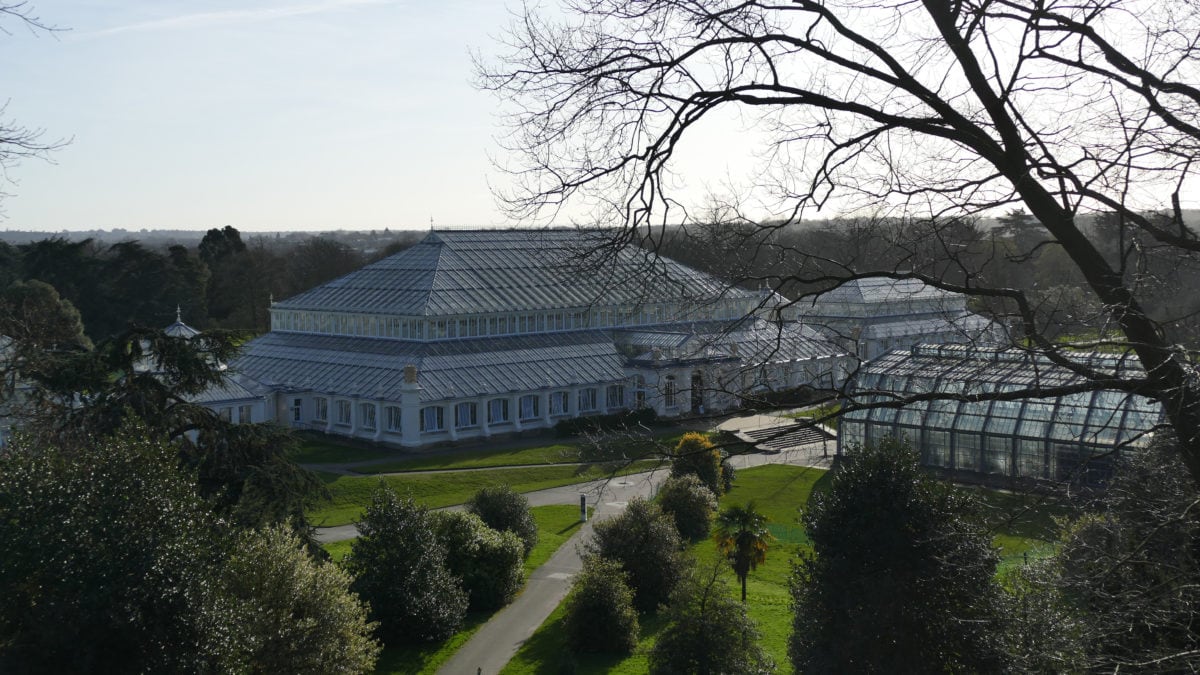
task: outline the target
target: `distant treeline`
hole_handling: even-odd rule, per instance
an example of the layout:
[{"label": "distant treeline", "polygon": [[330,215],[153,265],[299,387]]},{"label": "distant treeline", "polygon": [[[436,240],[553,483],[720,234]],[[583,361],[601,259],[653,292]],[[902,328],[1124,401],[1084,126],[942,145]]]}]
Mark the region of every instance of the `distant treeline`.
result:
[{"label": "distant treeline", "polygon": [[[811,301],[815,294],[829,289],[849,275],[881,271],[917,273],[958,285],[979,288],[1009,288],[1025,292],[1036,312],[1039,332],[1050,337],[1097,335],[1113,320],[1106,310],[1098,304],[1067,252],[1037,221],[1024,212],[1012,211],[984,226],[979,221],[958,219],[934,220],[886,218],[865,218],[796,223],[754,223],[718,216],[705,223],[687,226],[670,226],[653,232],[645,243],[665,255],[749,288],[769,287],[800,304]],[[1180,254],[1179,249],[1161,245],[1112,214],[1080,215],[1090,241],[1131,284],[1144,308],[1169,332],[1172,340],[1194,346],[1200,344],[1200,296],[1192,291],[1200,286],[1200,258]],[[971,301],[973,310],[992,315],[1009,324],[1016,323],[1015,306],[976,297]]]},{"label": "distant treeline", "polygon": [[219,328],[263,332],[269,329],[268,307],[272,298],[283,299],[347,273],[367,263],[403,249],[421,239],[423,232],[397,232],[388,236],[386,243],[373,238],[381,246],[363,250],[325,235],[305,238],[254,237],[244,240],[236,228],[210,229],[195,247],[176,244],[165,247],[148,246],[133,240],[104,245],[91,238],[72,242],[59,236],[17,245],[0,242],[0,291],[19,281],[39,280],[52,286],[80,312],[88,336],[97,341],[121,333],[131,326],[163,327],[175,320],[177,307],[184,321],[198,329]]}]

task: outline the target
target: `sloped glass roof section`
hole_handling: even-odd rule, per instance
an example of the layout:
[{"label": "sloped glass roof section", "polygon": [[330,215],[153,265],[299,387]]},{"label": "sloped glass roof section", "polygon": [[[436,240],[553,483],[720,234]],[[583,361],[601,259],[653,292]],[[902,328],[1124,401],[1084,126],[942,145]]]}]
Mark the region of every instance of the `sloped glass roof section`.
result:
[{"label": "sloped glass roof section", "polygon": [[326,284],[275,304],[274,310],[309,310],[428,317],[500,312],[587,308],[603,305],[636,306],[659,303],[696,303],[721,298],[757,300],[757,293],[728,287],[713,277],[647,251],[631,247],[614,248],[608,232],[581,230],[477,230],[473,231],[435,231],[410,248]]}]

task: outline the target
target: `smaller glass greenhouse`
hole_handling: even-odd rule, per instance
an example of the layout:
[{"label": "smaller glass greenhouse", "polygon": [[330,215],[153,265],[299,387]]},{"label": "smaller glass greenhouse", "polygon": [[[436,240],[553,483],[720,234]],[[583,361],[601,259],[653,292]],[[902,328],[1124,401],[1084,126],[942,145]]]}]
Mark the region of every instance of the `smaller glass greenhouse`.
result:
[{"label": "smaller glass greenhouse", "polygon": [[[922,463],[966,479],[1024,479],[1101,484],[1110,476],[1112,459],[1121,451],[1146,445],[1164,416],[1159,402],[1141,396],[1113,390],[1086,391],[1055,397],[1023,397],[1004,400],[927,400],[905,403],[905,398],[936,392],[984,399],[1037,388],[1066,387],[1086,382],[1079,374],[1023,350],[973,347],[969,345],[918,345],[910,351],[893,351],[865,365],[849,385],[849,398],[857,405],[886,405],[847,412],[839,422],[838,454],[855,445],[875,443],[889,435],[906,439],[920,451]],[[1133,356],[1080,353],[1078,362],[1118,377],[1138,378],[1145,374]]]}]

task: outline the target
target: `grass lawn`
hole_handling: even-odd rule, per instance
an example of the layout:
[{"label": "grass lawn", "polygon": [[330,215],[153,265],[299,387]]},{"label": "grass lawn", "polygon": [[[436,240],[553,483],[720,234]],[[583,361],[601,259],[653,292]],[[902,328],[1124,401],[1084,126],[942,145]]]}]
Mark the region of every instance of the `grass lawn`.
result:
[{"label": "grass lawn", "polygon": [[299,464],[332,463],[343,463],[378,460],[402,457],[405,451],[394,449],[353,445],[324,435],[309,433],[300,433],[301,445],[291,459]]},{"label": "grass lawn", "polygon": [[357,468],[357,472],[371,474],[431,470],[482,468],[528,465],[548,465],[579,462],[580,453],[578,445],[560,443],[543,446],[502,450],[480,450],[413,457]]},{"label": "grass lawn", "polygon": [[[806,503],[813,492],[827,489],[832,476],[823,470],[780,465],[768,465],[738,471],[735,487],[721,501],[721,507],[753,501],[768,518],[771,532],[777,538],[764,564],[750,574],[747,587],[749,616],[756,622],[761,635],[760,644],[775,661],[778,674],[791,673],[787,655],[787,642],[791,627],[789,579],[792,561],[800,550],[808,547],[807,537],[798,523],[799,508]],[[551,615],[502,672],[506,675],[552,675],[563,671],[565,664],[571,661],[579,674],[610,673],[633,675],[647,672],[649,652],[664,626],[662,617],[647,613],[640,617],[642,634],[634,655],[625,658],[603,655],[583,655],[573,658],[566,649],[562,631],[561,607]],[[994,509],[995,541],[1006,561],[1000,567],[1019,563],[1023,553],[1040,554],[1052,550],[1047,540],[1051,535],[1056,509],[1039,502],[1026,503],[1021,496],[985,490],[978,490],[988,509]],[[701,566],[721,563],[714,544],[708,540],[693,545],[691,549]],[[740,598],[740,588],[732,571],[727,571],[730,592]]]},{"label": "grass lawn", "polygon": [[[824,470],[780,465],[768,465],[739,471],[734,488],[722,500],[722,506],[754,500],[771,522],[771,530],[779,540],[768,554],[766,563],[751,574],[748,584],[748,600],[750,615],[757,623],[763,635],[762,644],[781,667],[778,672],[791,672],[786,666],[786,644],[791,625],[788,585],[791,561],[800,546],[808,545],[803,532],[797,525],[798,507],[806,502],[813,489],[823,489],[828,480]],[[549,675],[560,672],[565,659],[571,658],[566,650],[562,632],[561,608],[551,615],[502,672],[506,675]],[[665,625],[663,618],[652,613],[640,615],[642,631],[638,647],[633,655],[625,658],[608,655],[580,655],[575,662],[578,674],[615,673],[625,675],[642,675],[648,670],[648,655],[659,633]],[[693,545],[692,550],[701,565],[713,564],[718,557],[714,544],[708,540]],[[729,570],[727,578],[731,592],[740,593],[735,576]]]},{"label": "grass lawn", "polygon": [[[596,480],[613,474],[602,466],[549,465],[551,466],[442,473],[418,473],[382,476],[349,476],[326,473],[318,473],[331,495],[331,500],[314,505],[308,512],[309,521],[315,526],[324,527],[348,524],[357,521],[369,503],[373,492],[382,480],[402,495],[410,495],[418,502],[432,508],[464,503],[481,488],[506,484],[520,493]],[[654,466],[654,462],[636,463],[618,471],[618,475],[646,470]]]}]

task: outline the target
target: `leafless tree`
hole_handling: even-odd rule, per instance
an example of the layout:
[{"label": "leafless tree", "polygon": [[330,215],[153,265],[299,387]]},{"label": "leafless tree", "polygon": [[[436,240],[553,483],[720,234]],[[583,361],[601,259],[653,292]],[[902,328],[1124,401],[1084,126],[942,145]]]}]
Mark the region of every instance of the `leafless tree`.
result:
[{"label": "leafless tree", "polygon": [[[1183,197],[1195,182],[1200,134],[1200,6],[1192,0],[1040,0],[795,0],[778,4],[751,0],[568,0],[562,20],[527,7],[508,32],[507,53],[479,66],[481,85],[495,91],[513,108],[510,141],[518,189],[505,197],[516,215],[550,214],[569,201],[607,206],[627,241],[657,240],[665,225],[687,220],[687,207],[670,192],[678,150],[718,110],[736,107],[771,131],[758,187],[785,210],[782,219],[758,224],[760,230],[783,229],[820,210],[945,224],[1019,208],[1035,217],[1040,235],[1018,247],[975,244],[972,263],[949,241],[925,235],[922,246],[940,245],[940,266],[929,256],[876,263],[806,265],[807,251],[794,251],[794,268],[772,278],[776,284],[822,284],[871,275],[910,277],[985,300],[1012,316],[1022,342],[1088,378],[1083,387],[1122,390],[1162,401],[1190,474],[1200,482],[1200,388],[1192,354],[1166,337],[1163,320],[1146,310],[1145,246],[1191,262],[1200,252],[1200,236],[1184,223]],[[988,259],[1024,262],[1053,248],[1073,267],[1091,306],[1103,309],[1096,342],[1139,358],[1146,376],[1133,378],[1075,363],[1047,334],[1037,303],[1050,300],[1024,292],[989,270]],[[1084,223],[1092,212],[1112,213],[1126,233],[1117,255],[1107,255]]]},{"label": "leafless tree", "polygon": [[[34,157],[45,158],[49,152],[64,144],[63,140],[47,142],[42,140],[43,130],[27,127],[6,118],[7,102],[0,104],[0,206],[8,195],[2,188],[3,184],[13,182],[8,172],[23,159]],[[46,23],[34,12],[33,8],[27,1],[0,3],[0,33],[11,35],[10,27],[24,27],[34,32],[48,33],[59,29]]]}]

